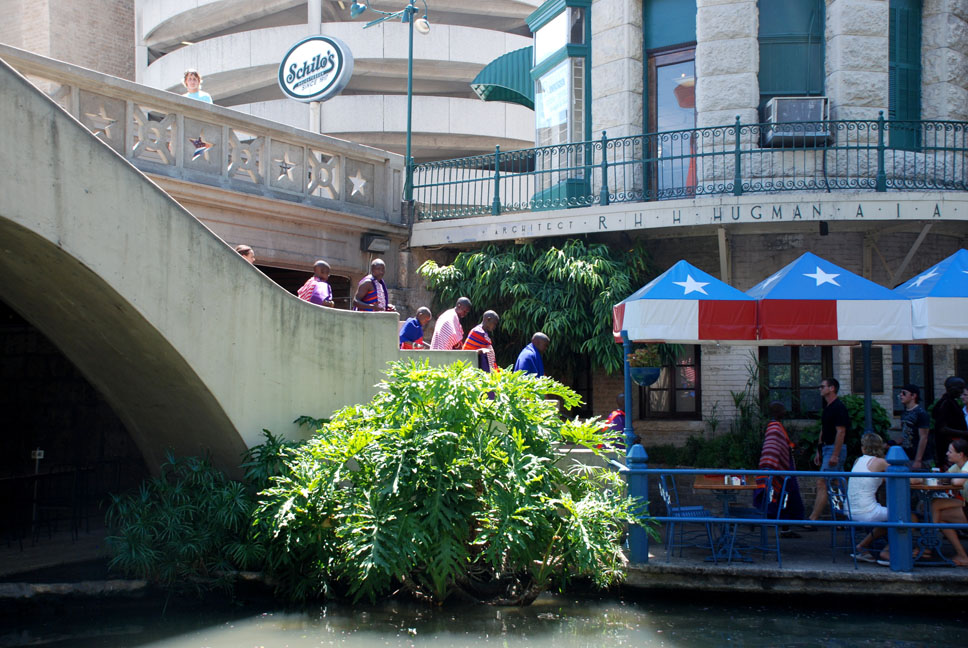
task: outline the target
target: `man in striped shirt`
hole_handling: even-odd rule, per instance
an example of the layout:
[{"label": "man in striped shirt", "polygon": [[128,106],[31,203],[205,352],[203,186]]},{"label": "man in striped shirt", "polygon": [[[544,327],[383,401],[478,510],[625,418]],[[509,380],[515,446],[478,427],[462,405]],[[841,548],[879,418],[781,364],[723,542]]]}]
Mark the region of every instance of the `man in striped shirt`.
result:
[{"label": "man in striped shirt", "polygon": [[464,334],[460,319],[470,313],[472,306],[471,301],[466,297],[462,297],[457,300],[455,307],[444,312],[437,319],[430,346],[431,350],[459,350],[463,344]]},{"label": "man in striped shirt", "polygon": [[332,288],[328,282],[331,269],[329,264],[323,260],[317,260],[314,265],[314,273],[298,291],[297,296],[301,299],[320,306],[335,307]]},{"label": "man in striped shirt", "polygon": [[499,323],[499,315],[494,311],[489,310],[484,313],[481,323],[472,329],[463,345],[463,350],[474,350],[486,359],[486,363],[481,362],[481,368],[488,372],[495,371],[497,367],[495,354],[490,336],[496,329]]},{"label": "man in striped shirt", "polygon": [[395,312],[394,306],[390,304],[387,287],[383,280],[386,270],[386,263],[381,259],[374,259],[370,265],[370,274],[362,278],[358,284],[358,288],[353,300],[353,310],[360,311],[384,311]]}]

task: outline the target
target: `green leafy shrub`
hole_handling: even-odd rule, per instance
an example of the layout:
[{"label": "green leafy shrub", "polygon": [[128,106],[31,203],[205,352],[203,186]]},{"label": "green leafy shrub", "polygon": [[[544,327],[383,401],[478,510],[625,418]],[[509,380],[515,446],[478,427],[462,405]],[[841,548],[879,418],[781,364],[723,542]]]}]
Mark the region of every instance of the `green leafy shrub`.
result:
[{"label": "green leafy shrub", "polygon": [[593,451],[603,440],[598,421],[563,420],[551,396],[559,398],[568,410],[580,403],[576,393],[549,378],[537,379],[512,372],[484,373],[461,362],[444,368],[411,361],[392,364],[380,393],[370,403],[343,409],[313,438],[284,457],[289,470],[261,495],[256,527],[270,535],[267,565],[283,594],[299,599],[335,592],[372,600],[399,590],[439,603],[451,597],[527,604],[548,587],[562,587],[573,577],[586,576],[603,588],[622,578],[624,561],[619,544],[626,524],[635,520],[635,503],[623,495],[624,486],[616,472],[575,464],[556,449],[563,443]]},{"label": "green leafy shrub", "polygon": [[109,567],[175,590],[200,590],[228,583],[230,572],[260,564],[265,554],[265,546],[251,538],[249,532],[254,499],[244,484],[229,479],[206,460],[195,457],[177,459],[169,455],[158,476],[143,483],[136,493],[114,495],[106,514],[106,523],[111,532],[106,541],[113,553]]}]

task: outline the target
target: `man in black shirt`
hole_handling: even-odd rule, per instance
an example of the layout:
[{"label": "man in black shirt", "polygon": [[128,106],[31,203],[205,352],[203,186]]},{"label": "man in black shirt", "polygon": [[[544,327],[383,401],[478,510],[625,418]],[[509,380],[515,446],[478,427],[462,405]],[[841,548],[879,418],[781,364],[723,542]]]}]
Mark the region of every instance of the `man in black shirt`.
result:
[{"label": "man in black shirt", "polygon": [[946,393],[939,399],[932,410],[935,426],[936,456],[938,463],[937,465],[943,469],[948,465],[946,455],[949,444],[955,438],[968,438],[968,424],[961,406],[958,400],[965,388],[966,382],[961,377],[952,376],[945,380]]},{"label": "man in black shirt", "polygon": [[933,436],[930,432],[931,422],[928,413],[920,403],[920,391],[917,385],[907,384],[901,388],[899,398],[904,410],[900,416],[901,434],[901,445],[911,462],[911,470],[918,470],[924,468],[929,468],[935,457],[934,441]]},{"label": "man in black shirt", "polygon": [[[821,430],[820,447],[814,461],[818,464],[821,471],[843,471],[846,459],[846,449],[845,440],[846,432],[850,425],[850,419],[846,406],[838,399],[839,381],[828,377],[821,381],[820,392],[825,404],[821,417]],[[826,480],[821,478],[817,482],[817,491],[814,507],[808,519],[818,520],[823,513],[828,503]]]}]

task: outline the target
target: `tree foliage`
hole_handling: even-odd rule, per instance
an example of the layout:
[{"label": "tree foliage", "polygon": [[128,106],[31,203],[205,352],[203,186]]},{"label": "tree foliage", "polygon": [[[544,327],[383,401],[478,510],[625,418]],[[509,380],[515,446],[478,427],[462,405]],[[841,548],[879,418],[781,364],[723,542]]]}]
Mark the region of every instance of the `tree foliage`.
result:
[{"label": "tree foliage", "polygon": [[469,296],[477,314],[489,309],[499,312],[502,319],[496,347],[500,365],[511,364],[520,348],[539,330],[549,335],[551,342],[545,363],[551,367],[569,368],[575,353],[590,355],[593,363],[611,373],[622,367],[621,347],[615,343],[611,333],[612,308],[651,278],[652,273],[647,252],[639,243],[620,249],[576,239],[561,242],[545,239],[539,242],[504,246],[490,245],[476,251],[459,253],[451,266],[442,266],[431,260],[421,265],[417,270],[436,294],[435,305],[438,310],[452,307],[458,296]]},{"label": "tree foliage", "polygon": [[335,591],[370,600],[401,590],[438,603],[453,597],[527,604],[547,587],[562,586],[575,576],[586,576],[602,587],[621,579],[624,559],[618,542],[637,511],[616,472],[577,465],[559,454],[560,443],[596,452],[603,439],[597,421],[563,420],[551,395],[559,397],[567,409],[578,405],[578,395],[555,381],[511,372],[485,373],[461,363],[441,368],[410,361],[392,364],[380,393],[369,404],[343,408],[311,440],[286,454],[287,471],[263,494],[255,524],[270,535],[268,565],[283,592],[300,599]]}]

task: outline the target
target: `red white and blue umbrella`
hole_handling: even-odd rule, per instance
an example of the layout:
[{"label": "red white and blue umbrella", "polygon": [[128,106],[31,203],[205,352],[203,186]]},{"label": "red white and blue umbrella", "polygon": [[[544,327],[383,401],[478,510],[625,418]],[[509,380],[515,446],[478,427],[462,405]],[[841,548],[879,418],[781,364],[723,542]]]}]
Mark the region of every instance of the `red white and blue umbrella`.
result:
[{"label": "red white and blue umbrella", "polygon": [[912,300],[913,336],[915,340],[936,343],[959,343],[968,342],[968,250],[962,249],[927,270],[898,286],[894,291],[898,296]]},{"label": "red white and blue umbrella", "polygon": [[893,291],[848,271],[809,252],[748,290],[746,294],[757,300],[759,344],[850,344],[863,341],[882,342],[911,342],[913,333],[910,302]]},{"label": "red white and blue umbrella", "polygon": [[617,342],[622,342],[620,332],[626,330],[631,342],[663,342],[673,344],[691,344],[707,342],[741,343],[750,344],[756,340],[756,303],[752,298],[685,261],[681,260],[613,308],[613,332]]}]

